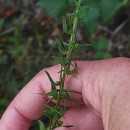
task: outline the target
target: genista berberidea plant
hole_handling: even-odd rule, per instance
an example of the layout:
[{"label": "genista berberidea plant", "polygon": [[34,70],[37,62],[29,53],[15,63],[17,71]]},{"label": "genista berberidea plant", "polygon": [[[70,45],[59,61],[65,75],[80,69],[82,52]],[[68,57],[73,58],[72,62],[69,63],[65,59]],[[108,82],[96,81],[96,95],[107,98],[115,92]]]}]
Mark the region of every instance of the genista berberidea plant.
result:
[{"label": "genista berberidea plant", "polygon": [[[40,130],[53,130],[58,127],[64,127],[68,128],[71,127],[75,127],[70,124],[66,126],[64,126],[62,121],[60,119],[62,116],[64,119],[64,113],[66,110],[66,106],[64,105],[64,101],[76,102],[69,96],[69,93],[72,93],[81,94],[72,90],[68,90],[64,88],[64,83],[67,76],[72,75],[70,76],[75,76],[75,71],[78,71],[78,67],[76,63],[77,62],[72,63],[72,57],[75,51],[80,48],[84,46],[85,45],[81,45],[76,42],[76,33],[80,15],[79,17],[80,10],[84,7],[82,6],[81,5],[81,0],[73,0],[74,2],[75,8],[73,12],[74,13],[67,14],[67,18],[62,18],[63,30],[69,37],[69,40],[65,41],[62,40],[62,38],[56,39],[56,42],[58,46],[58,48],[61,54],[61,57],[53,57],[56,58],[58,60],[60,65],[61,65],[60,72],[56,72],[60,75],[59,79],[60,80],[55,82],[52,78],[50,74],[46,71],[46,73],[50,81],[51,85],[51,92],[46,93],[45,96],[47,96],[51,97],[45,105],[47,109],[44,111],[44,115],[48,117],[50,120],[49,124],[47,128],[45,128],[44,123],[41,121],[39,121]],[[54,101],[55,99],[55,102],[53,106],[49,106],[49,104],[52,100]],[[72,68],[74,69],[70,69],[70,67]]]}]

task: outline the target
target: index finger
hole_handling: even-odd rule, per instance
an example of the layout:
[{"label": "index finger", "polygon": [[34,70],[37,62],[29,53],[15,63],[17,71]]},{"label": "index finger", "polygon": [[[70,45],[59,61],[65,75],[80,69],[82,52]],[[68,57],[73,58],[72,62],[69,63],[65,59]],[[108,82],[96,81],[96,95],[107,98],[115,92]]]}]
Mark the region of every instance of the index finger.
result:
[{"label": "index finger", "polygon": [[[50,82],[45,72],[45,70],[49,72],[52,77],[54,81],[58,81],[59,77],[59,74],[56,72],[59,72],[61,66],[57,65],[56,66],[48,68],[45,69],[41,71],[19,92],[15,98],[11,103],[3,115],[0,122],[0,126],[1,130],[28,130],[31,124],[32,120],[35,120],[39,118],[42,114],[42,112],[45,108],[43,104],[46,103],[47,99],[47,97],[39,95],[38,93],[43,93],[43,94],[48,92],[51,91],[51,87]],[[66,88],[69,89],[76,91],[81,92],[81,88],[80,81],[78,74],[76,79],[70,76],[67,79],[65,85]],[[82,101],[82,96],[76,96],[70,95],[74,98],[79,101]]]}]

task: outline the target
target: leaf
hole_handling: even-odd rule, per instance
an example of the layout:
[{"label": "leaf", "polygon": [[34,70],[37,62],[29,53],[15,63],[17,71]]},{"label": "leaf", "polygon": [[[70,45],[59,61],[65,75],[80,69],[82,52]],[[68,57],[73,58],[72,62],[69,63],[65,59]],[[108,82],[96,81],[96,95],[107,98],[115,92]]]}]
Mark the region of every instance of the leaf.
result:
[{"label": "leaf", "polygon": [[108,58],[112,58],[112,55],[106,52],[102,51],[100,51],[96,52],[93,56],[93,57],[95,60],[99,60]]},{"label": "leaf", "polygon": [[59,99],[58,98],[59,89],[55,89],[57,90],[53,90],[45,95],[50,96],[52,96],[54,100],[55,99]]},{"label": "leaf", "polygon": [[101,6],[100,4],[101,12],[101,16],[102,20],[106,23],[110,22],[114,19],[117,14],[117,13],[123,6],[127,5],[127,4],[129,0],[121,0],[123,1],[119,0],[101,0]]},{"label": "leaf", "polygon": [[39,129],[42,130],[46,130],[43,122],[39,120],[38,121],[39,125]]},{"label": "leaf", "polygon": [[52,103],[52,100],[55,98],[51,97],[53,98],[49,98],[47,102],[48,105],[51,101]]},{"label": "leaf", "polygon": [[82,4],[84,5],[93,6],[99,5],[100,0],[82,0]]},{"label": "leaf", "polygon": [[91,43],[92,44],[92,48],[96,51],[104,50],[107,49],[108,45],[108,39],[104,38],[106,37],[102,37],[98,40],[93,39]]},{"label": "leaf", "polygon": [[58,46],[58,48],[61,54],[64,55],[66,54],[66,50],[64,45],[61,43],[63,42],[58,39],[56,39],[56,42]]},{"label": "leaf", "polygon": [[42,7],[47,13],[49,15],[53,17],[60,17],[64,15],[68,8],[69,3],[68,0],[39,0],[38,5]]},{"label": "leaf", "polygon": [[58,63],[65,61],[63,60],[65,59],[61,57],[51,56],[56,60],[57,60]]},{"label": "leaf", "polygon": [[99,16],[99,8],[96,6],[90,6],[88,10],[88,8],[85,8],[80,12],[81,16],[81,21],[82,19],[81,25],[85,30],[85,31],[89,37],[96,29],[97,25],[97,20]]},{"label": "leaf", "polygon": [[[70,13],[72,14],[68,14],[68,20],[69,18],[68,23],[70,30],[72,28],[73,20],[74,22],[75,13]],[[71,30],[70,31],[71,33]]]},{"label": "leaf", "polygon": [[62,41],[63,44],[68,47],[69,45],[69,43],[67,42]]},{"label": "leaf", "polygon": [[103,59],[112,58],[113,56],[109,53],[106,52],[103,56]]},{"label": "leaf", "polygon": [[77,50],[85,49],[89,46],[91,45],[89,44],[77,44],[79,43],[75,44],[75,47],[73,47]]},{"label": "leaf", "polygon": [[86,6],[85,5],[81,6],[81,7],[79,11],[80,16],[79,14],[80,21],[81,22],[79,23],[84,22],[85,13],[86,14],[87,14],[89,10],[90,6]]},{"label": "leaf", "polygon": [[69,64],[74,67],[74,72],[75,70],[79,71],[78,67],[76,62],[75,61],[73,65],[73,63]]},{"label": "leaf", "polygon": [[62,20],[63,29],[65,33],[68,33],[68,29],[67,24],[65,17],[63,17]]},{"label": "leaf", "polygon": [[9,103],[10,102],[6,99],[5,98],[1,98],[0,101],[0,106],[7,106]]},{"label": "leaf", "polygon": [[47,118],[52,119],[54,115],[54,111],[53,111],[49,109],[45,110],[44,110],[43,114],[45,115],[43,116],[49,117]]},{"label": "leaf", "polygon": [[0,19],[0,32],[3,27],[5,23],[4,19]]},{"label": "leaf", "polygon": [[50,75],[46,70],[45,72],[47,75],[51,83],[52,90],[55,90],[57,85],[53,80]]},{"label": "leaf", "polygon": [[64,99],[68,100],[69,98],[68,92],[66,90],[62,90],[61,92],[61,96],[63,100]]},{"label": "leaf", "polygon": [[47,104],[43,104],[48,108],[50,109],[48,110],[52,110],[51,111],[56,113],[60,116],[64,116],[62,115],[64,114],[58,111],[54,108],[47,105]]},{"label": "leaf", "polygon": [[63,66],[66,66],[67,62],[64,58],[60,57],[62,58],[53,56],[51,56],[57,60],[57,62]]},{"label": "leaf", "polygon": [[71,71],[72,70],[67,70],[67,75],[72,75],[70,76],[76,77],[73,70]]},{"label": "leaf", "polygon": [[59,120],[57,123],[57,127],[58,127],[62,126],[63,122],[64,121]]}]

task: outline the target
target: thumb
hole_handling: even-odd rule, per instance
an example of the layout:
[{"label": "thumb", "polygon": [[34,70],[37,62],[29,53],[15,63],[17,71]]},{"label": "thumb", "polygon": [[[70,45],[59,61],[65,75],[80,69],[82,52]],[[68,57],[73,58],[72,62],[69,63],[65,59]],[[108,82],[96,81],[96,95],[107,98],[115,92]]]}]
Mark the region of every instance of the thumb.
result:
[{"label": "thumb", "polygon": [[130,59],[126,58],[112,58],[114,59],[105,60],[90,62],[88,62],[92,64],[85,68],[89,71],[83,71],[84,73],[83,78],[85,79],[81,82],[83,83],[82,92],[83,100],[86,106],[90,106],[93,109],[100,115],[102,116],[104,127],[105,130],[129,130],[130,126],[130,101],[129,103],[130,97],[130,79],[129,81],[130,75]]}]

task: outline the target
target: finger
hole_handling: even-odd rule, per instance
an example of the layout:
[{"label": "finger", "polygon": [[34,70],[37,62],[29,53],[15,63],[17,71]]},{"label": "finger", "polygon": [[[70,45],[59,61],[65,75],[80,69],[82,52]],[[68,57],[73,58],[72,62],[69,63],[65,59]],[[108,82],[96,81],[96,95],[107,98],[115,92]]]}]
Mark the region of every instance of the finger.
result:
[{"label": "finger", "polygon": [[[44,93],[42,94],[49,92],[51,89],[50,81],[48,79],[47,75],[45,74],[45,70],[43,70],[35,76],[18,94],[16,97],[9,106],[3,115],[0,122],[0,126],[1,130],[24,130],[28,130],[29,126],[30,127],[32,120],[35,120],[39,118],[42,114],[42,112],[45,108],[43,104],[46,102],[47,98],[44,96],[39,95],[38,93]],[[80,83],[79,79],[72,78],[71,81],[68,77],[68,79],[66,82],[66,86],[69,86],[71,90],[72,89],[76,91],[81,92]],[[55,66],[53,67],[47,68],[46,71],[48,71],[54,80],[56,81],[59,79],[59,75],[57,72],[61,71],[59,66]],[[77,97],[75,98],[79,100],[79,101],[82,100],[82,96]],[[73,87],[71,88],[70,86],[72,85]]]},{"label": "finger", "polygon": [[[60,67],[59,65],[57,66],[51,67],[44,70],[43,70],[34,77],[19,93],[10,105],[4,114],[2,118],[0,123],[2,130],[6,130],[10,129],[11,130],[15,130],[17,127],[17,130],[21,130],[22,125],[26,129],[28,129],[30,125],[32,120],[38,119],[42,114],[42,112],[45,108],[43,104],[47,101],[46,97],[44,96],[39,95],[38,93],[43,93],[43,94],[48,92],[51,91],[51,85],[45,72],[45,70],[52,76],[53,81],[58,81],[59,79],[59,73],[56,73],[60,71]],[[84,93],[80,95],[74,95],[76,94],[72,93],[70,95],[73,99],[79,101],[77,102],[81,103],[83,99],[81,98],[84,98],[85,104],[88,100],[89,103],[89,95],[93,94],[94,103],[93,105],[93,100],[90,99],[92,106],[98,103],[102,103],[101,102],[97,100],[101,100],[99,97],[99,89],[100,85],[98,84],[96,88],[98,73],[94,70],[98,69],[96,67],[99,63],[98,61],[94,62],[86,62],[78,61],[77,64],[78,64],[79,72],[76,73],[76,78],[72,77],[73,76],[68,76],[65,82],[65,88],[68,89]],[[97,89],[92,89],[93,87]],[[18,122],[16,125],[16,121]]]},{"label": "finger", "polygon": [[66,129],[68,128],[62,127],[56,128],[56,130],[104,130],[103,128],[102,119],[91,110],[85,106],[77,106],[79,107],[74,107],[70,108],[67,112],[65,112],[64,118],[60,119],[64,122],[63,125],[63,126],[72,125],[73,127]]}]

